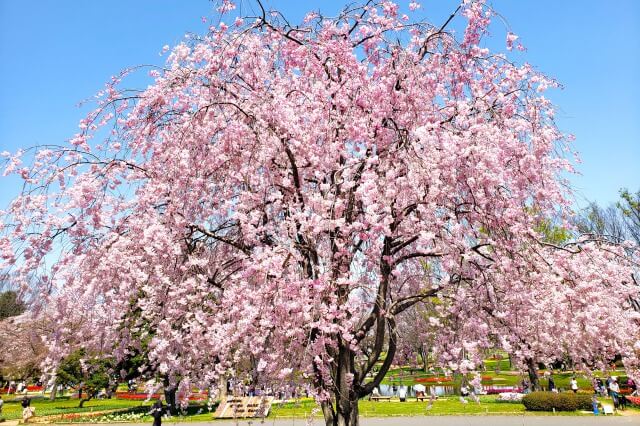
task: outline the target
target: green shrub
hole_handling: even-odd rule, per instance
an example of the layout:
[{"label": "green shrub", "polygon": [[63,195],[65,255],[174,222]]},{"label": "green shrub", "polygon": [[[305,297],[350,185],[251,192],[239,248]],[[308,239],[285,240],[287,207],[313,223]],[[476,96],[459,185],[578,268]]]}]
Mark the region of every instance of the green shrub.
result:
[{"label": "green shrub", "polygon": [[577,404],[577,410],[582,410],[591,411],[593,407],[592,406],[592,393],[578,393],[573,395],[576,400]]},{"label": "green shrub", "polygon": [[591,396],[584,394],[576,394],[569,392],[564,393],[548,392],[534,392],[525,396],[522,401],[527,410],[534,411],[553,411],[554,408],[557,411],[574,411],[578,409],[583,410],[591,410]]}]

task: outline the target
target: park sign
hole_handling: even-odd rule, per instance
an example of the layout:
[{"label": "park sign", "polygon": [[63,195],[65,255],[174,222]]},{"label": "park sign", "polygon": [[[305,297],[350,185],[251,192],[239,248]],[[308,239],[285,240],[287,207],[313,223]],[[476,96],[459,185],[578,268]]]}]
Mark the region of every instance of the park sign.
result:
[{"label": "park sign", "polygon": [[261,396],[255,397],[236,397],[230,396],[221,402],[213,415],[213,417],[217,419],[240,418],[263,418],[268,415],[273,401],[273,397],[265,397]]}]

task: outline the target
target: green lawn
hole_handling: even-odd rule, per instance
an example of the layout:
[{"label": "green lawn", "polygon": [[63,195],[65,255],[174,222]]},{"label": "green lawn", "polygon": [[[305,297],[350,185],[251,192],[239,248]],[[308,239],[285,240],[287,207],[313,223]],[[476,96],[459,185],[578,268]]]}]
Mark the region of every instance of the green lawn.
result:
[{"label": "green lawn", "polygon": [[[482,415],[487,414],[500,415],[555,415],[552,413],[536,412],[527,412],[521,403],[502,403],[496,402],[497,395],[480,396],[480,404],[470,401],[466,404],[461,403],[457,397],[448,397],[437,400],[430,409],[427,409],[427,402],[410,401],[402,403],[397,401],[388,402],[384,401],[378,402],[373,402],[366,400],[362,400],[359,405],[360,415],[364,417],[417,416],[466,415]],[[317,419],[323,415],[312,399],[306,398],[299,401],[273,405],[269,418],[288,418],[305,419],[313,414]],[[192,421],[203,422],[212,420],[212,413],[204,406],[191,406],[186,416],[180,416],[179,421]],[[153,420],[148,416],[140,416],[133,418],[124,418],[109,416],[109,418],[99,418],[92,421],[100,421],[109,420],[113,421],[124,420],[148,423]],[[578,412],[557,412],[556,415],[593,415],[589,413]],[[87,422],[92,420],[85,418],[77,418],[78,422]]]},{"label": "green lawn", "polygon": [[[389,402],[385,401],[375,402],[362,400],[359,405],[360,415],[367,417],[406,416],[440,415],[457,414],[521,414],[525,411],[523,404],[507,403],[495,403],[496,396],[482,396],[480,404],[470,402],[466,404],[461,403],[457,397],[441,398],[434,403],[431,409],[427,409],[427,402],[408,401],[403,403],[395,401]],[[274,406],[271,413],[276,417],[296,417],[300,418],[308,416],[316,404],[311,400],[304,400],[299,403],[286,403],[279,407]]]},{"label": "green lawn", "polygon": [[[37,417],[71,413],[76,413],[100,411],[140,407],[144,403],[140,401],[135,401],[115,399],[107,399],[91,400],[85,403],[82,409],[78,408],[79,400],[66,397],[62,397],[52,401],[45,399],[33,398],[30,405],[35,408],[35,413]],[[9,400],[5,399],[2,415],[6,420],[19,419],[22,415],[22,409],[20,401]]]},{"label": "green lawn", "polygon": [[[471,402],[463,405],[456,396],[443,397],[427,410],[427,402],[373,402],[366,400],[361,401],[359,407],[361,415],[367,417],[440,415],[456,414],[460,415],[489,414],[528,414],[521,403],[496,403],[496,395],[487,395],[480,398],[480,404]],[[63,414],[80,413],[73,421],[93,422],[98,421],[134,421],[151,422],[151,418],[145,415],[151,402],[117,399],[89,400],[82,409],[77,408],[79,401],[65,396],[52,401],[36,397],[31,401],[38,417]],[[390,370],[382,383],[389,385],[396,384],[413,385],[419,382],[428,385],[460,386],[462,376],[457,374],[451,380],[438,383],[415,380],[424,378],[443,377],[443,372],[431,373],[408,367],[398,367]],[[486,371],[482,372],[484,386],[516,386],[520,384],[524,376],[515,371],[509,371],[508,359],[504,358],[500,360],[489,359],[485,361]],[[319,418],[322,414],[312,399],[304,399],[299,401],[273,405],[269,418],[306,418],[313,413]],[[179,420],[186,421],[211,421],[212,414],[208,406],[191,406]],[[22,409],[19,401],[5,400],[3,417],[8,420],[21,418]],[[557,387],[568,389],[572,372],[556,372],[553,376]],[[580,388],[585,391],[591,391],[591,381],[578,373],[577,378]],[[93,418],[81,415],[85,413],[120,410],[118,413]],[[546,389],[548,382],[543,376],[544,371],[540,371],[541,383]],[[496,363],[500,366],[501,374],[495,374]],[[616,375],[625,376],[624,371],[619,371]],[[564,413],[569,416],[581,413]],[[638,414],[638,409],[629,410]],[[119,387],[126,390],[126,384]]]},{"label": "green lawn", "polygon": [[[382,383],[388,385],[396,384],[413,385],[419,382],[415,379],[438,377],[444,377],[440,374],[426,373],[422,371],[412,371],[407,368],[390,370]],[[484,377],[490,377],[491,379],[482,381],[483,385],[490,386],[519,386],[525,376],[515,371],[502,370],[499,375],[490,369],[486,371],[480,373]],[[569,383],[573,375],[573,372],[554,372],[553,377],[557,388],[569,389]],[[584,390],[592,390],[591,380],[585,377],[581,374],[576,374],[579,387]],[[456,375],[449,381],[443,381],[438,383],[428,382],[421,382],[426,385],[434,384],[441,385],[450,385],[459,386],[461,382],[461,375]],[[548,384],[548,380],[544,377],[545,369],[539,372],[541,385],[546,388]],[[625,372],[620,371],[617,376],[624,376]],[[484,361],[486,363],[491,361]]]}]

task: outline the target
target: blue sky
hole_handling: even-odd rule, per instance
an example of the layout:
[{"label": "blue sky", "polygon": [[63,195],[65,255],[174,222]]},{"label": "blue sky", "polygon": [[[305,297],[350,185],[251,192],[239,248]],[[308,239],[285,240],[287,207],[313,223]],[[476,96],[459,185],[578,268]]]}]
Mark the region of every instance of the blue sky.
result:
[{"label": "blue sky", "polygon": [[[173,45],[180,41],[186,32],[203,33],[207,26],[200,18],[214,16],[213,3],[206,0],[121,0],[99,1],[67,0],[0,0],[0,151],[14,151],[21,147],[47,143],[61,143],[77,132],[77,123],[89,109],[76,106],[79,102],[94,95],[110,77],[125,67],[140,64],[162,64],[164,60],[159,54],[164,44]],[[640,1],[630,0],[605,1],[511,0],[489,0],[490,4],[505,18],[510,30],[518,34],[528,50],[514,55],[517,61],[531,63],[563,84],[565,89],[549,94],[559,108],[558,123],[563,130],[576,136],[575,148],[581,153],[580,175],[571,178],[577,194],[576,205],[585,205],[587,199],[606,204],[615,201],[620,188],[640,189]],[[266,4],[280,10],[292,21],[299,21],[306,11],[319,9],[328,14],[334,14],[347,1],[323,1],[265,0]],[[444,22],[457,5],[455,0],[424,0],[420,12],[434,23]],[[4,206],[18,192],[17,181],[5,178],[0,181],[0,206]],[[492,28],[495,39],[489,46],[504,49],[505,24],[497,22]],[[245,12],[252,1],[243,0]],[[409,0],[398,0],[405,9]],[[140,79],[130,83],[147,84]]]}]

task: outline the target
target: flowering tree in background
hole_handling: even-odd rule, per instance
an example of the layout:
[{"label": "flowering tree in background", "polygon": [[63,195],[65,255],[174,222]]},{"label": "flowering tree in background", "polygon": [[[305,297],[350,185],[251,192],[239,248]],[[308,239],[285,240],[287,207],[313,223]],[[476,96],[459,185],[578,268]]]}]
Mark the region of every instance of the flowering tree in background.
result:
[{"label": "flowering tree in background", "polygon": [[[621,353],[632,362],[638,334],[628,299],[639,291],[631,282],[632,259],[621,256],[623,247],[592,239],[576,239],[558,246],[545,240],[540,222],[568,226],[569,204],[561,173],[569,169],[566,140],[553,123],[554,108],[542,93],[556,84],[527,65],[519,66],[481,46],[492,14],[481,1],[466,1],[441,25],[411,20],[391,1],[370,1],[330,18],[311,13],[300,26],[291,26],[282,15],[259,8],[259,16],[238,18],[231,27],[220,23],[206,36],[180,44],[171,51],[165,68],[150,71],[155,82],[144,91],[125,91],[118,76],[103,92],[97,109],[81,122],[81,130],[66,146],[37,148],[31,166],[22,166],[21,154],[8,158],[6,172],[21,174],[26,187],[4,215],[0,248],[3,264],[39,300],[46,300],[60,328],[48,338],[52,362],[73,351],[77,341],[91,354],[106,353],[121,359],[139,350],[142,340],[150,363],[185,395],[195,385],[209,387],[247,359],[261,379],[272,383],[307,382],[321,404],[327,425],[358,424],[357,401],[378,386],[392,364],[401,339],[397,325],[404,311],[428,301],[435,354],[442,364],[460,372],[472,368],[482,348],[499,345],[525,359],[540,350],[551,357],[560,341],[571,342],[582,356],[591,356],[592,343],[606,340],[608,353]],[[608,329],[612,321],[592,321],[592,309],[603,309],[621,325]],[[447,30],[453,20],[465,18],[467,27],[458,39]],[[232,13],[235,5],[225,0],[219,12]],[[507,48],[513,47],[517,37],[508,33]]]}]

